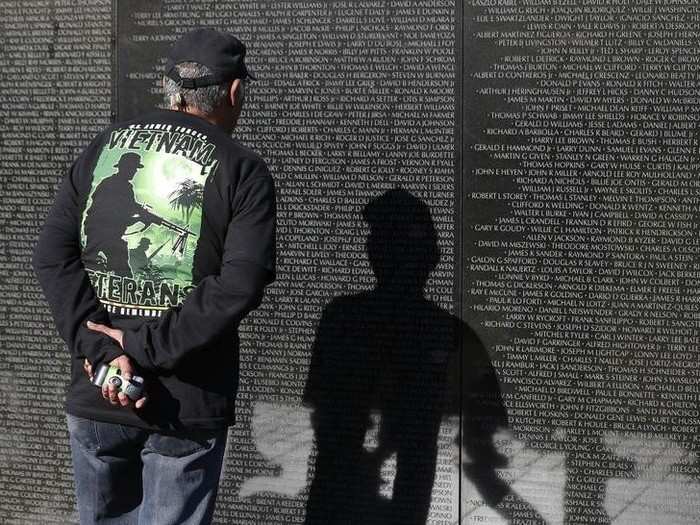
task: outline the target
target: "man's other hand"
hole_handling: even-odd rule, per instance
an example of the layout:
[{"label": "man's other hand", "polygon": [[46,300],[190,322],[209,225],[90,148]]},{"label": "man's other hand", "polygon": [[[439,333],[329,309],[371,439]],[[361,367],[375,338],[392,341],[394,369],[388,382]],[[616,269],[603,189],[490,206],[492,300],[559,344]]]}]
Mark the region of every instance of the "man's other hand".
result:
[{"label": "man's other hand", "polygon": [[87,357],[84,361],[83,368],[85,372],[92,383],[94,375],[92,369],[92,365],[88,360]]},{"label": "man's other hand", "polygon": [[116,328],[112,328],[102,324],[91,322],[93,321],[87,321],[87,325],[88,329],[102,333],[108,336],[116,341],[123,350],[123,338],[124,332],[121,330]]}]

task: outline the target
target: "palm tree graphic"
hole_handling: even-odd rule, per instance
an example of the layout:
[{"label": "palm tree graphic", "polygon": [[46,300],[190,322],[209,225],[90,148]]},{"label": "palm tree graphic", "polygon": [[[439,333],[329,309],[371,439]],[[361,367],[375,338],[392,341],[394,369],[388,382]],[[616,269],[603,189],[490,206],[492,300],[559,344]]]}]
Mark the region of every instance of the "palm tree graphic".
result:
[{"label": "palm tree graphic", "polygon": [[[169,202],[172,208],[180,211],[186,223],[185,230],[188,228],[193,211],[201,208],[203,201],[203,185],[199,184],[191,179],[187,179],[180,183],[178,187],[169,194],[170,199]],[[189,232],[182,232],[178,237],[173,246],[173,251],[179,250],[180,254],[184,255]]]},{"label": "palm tree graphic", "polygon": [[188,225],[194,209],[201,208],[203,201],[203,186],[192,179],[186,179],[173,191],[169,195],[169,202],[171,207],[181,212],[183,217]]}]

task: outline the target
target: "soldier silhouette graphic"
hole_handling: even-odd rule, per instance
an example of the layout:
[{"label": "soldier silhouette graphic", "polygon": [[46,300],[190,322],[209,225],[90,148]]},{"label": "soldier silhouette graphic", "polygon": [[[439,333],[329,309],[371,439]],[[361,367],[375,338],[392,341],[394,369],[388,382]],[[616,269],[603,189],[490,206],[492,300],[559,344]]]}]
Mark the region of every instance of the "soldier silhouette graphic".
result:
[{"label": "soldier silhouette graphic", "polygon": [[[86,246],[83,257],[86,267],[111,271],[118,275],[131,277],[132,273],[129,265],[128,244],[122,237],[129,226],[142,220],[145,210],[135,199],[132,180],[143,165],[138,154],[130,152],[122,155],[115,166],[117,172],[100,182],[92,195],[92,203],[86,214],[85,223]],[[99,257],[100,251],[106,259],[105,268],[101,268]]]}]

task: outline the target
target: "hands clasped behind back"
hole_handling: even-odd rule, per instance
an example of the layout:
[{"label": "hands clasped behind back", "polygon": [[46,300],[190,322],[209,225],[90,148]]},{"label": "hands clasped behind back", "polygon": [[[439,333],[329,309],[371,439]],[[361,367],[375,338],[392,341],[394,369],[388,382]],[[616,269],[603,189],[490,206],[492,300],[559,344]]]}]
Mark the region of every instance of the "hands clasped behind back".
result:
[{"label": "hands clasped behind back", "polygon": [[[109,381],[105,381],[101,388],[103,397],[113,405],[121,405],[122,407],[140,409],[147,403],[147,397],[145,394],[135,401],[119,390],[118,386]],[[125,381],[129,381],[134,374],[134,367],[132,361],[125,353],[110,361],[109,366],[117,368],[121,371],[121,375]],[[119,329],[107,327],[108,326],[88,321],[86,326],[91,330],[96,331],[104,334],[112,338],[123,348],[123,331]],[[83,367],[91,381],[94,375],[91,363],[86,358]]]}]

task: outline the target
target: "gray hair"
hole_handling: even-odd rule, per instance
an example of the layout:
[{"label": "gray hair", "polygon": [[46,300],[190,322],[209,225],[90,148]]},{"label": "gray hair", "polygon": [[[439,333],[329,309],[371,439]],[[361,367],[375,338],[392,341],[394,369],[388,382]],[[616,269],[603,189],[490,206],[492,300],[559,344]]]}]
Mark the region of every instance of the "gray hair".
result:
[{"label": "gray hair", "polygon": [[[226,82],[222,84],[204,87],[196,89],[185,89],[178,85],[175,81],[165,75],[163,78],[163,86],[166,105],[173,109],[178,108],[177,97],[180,94],[186,105],[195,108],[204,113],[211,113],[227,99],[230,87],[230,82]],[[184,62],[174,66],[182,78],[197,78],[203,76],[212,74],[211,69],[205,66],[195,62]]]}]

